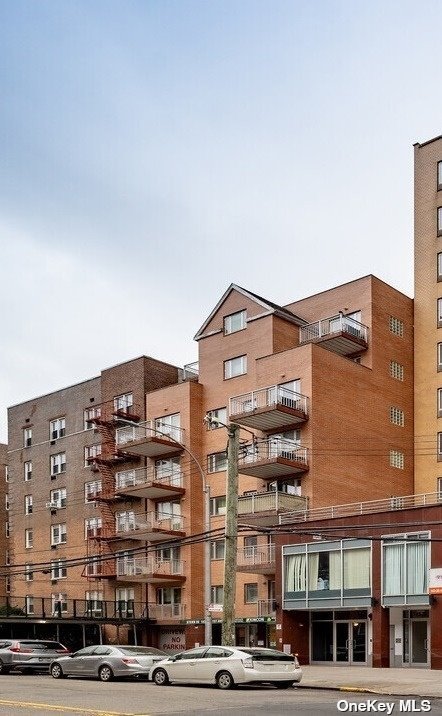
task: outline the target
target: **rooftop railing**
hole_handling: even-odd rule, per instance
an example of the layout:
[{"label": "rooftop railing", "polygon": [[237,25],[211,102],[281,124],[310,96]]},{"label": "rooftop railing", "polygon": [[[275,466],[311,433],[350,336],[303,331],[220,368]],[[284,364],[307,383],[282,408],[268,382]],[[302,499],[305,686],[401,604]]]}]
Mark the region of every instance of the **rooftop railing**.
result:
[{"label": "rooftop railing", "polygon": [[300,343],[306,343],[335,334],[344,333],[362,341],[367,342],[368,336],[368,327],[347,315],[339,314],[334,316],[300,327]]},{"label": "rooftop railing", "polygon": [[238,415],[262,408],[272,408],[279,404],[306,414],[308,413],[308,397],[288,389],[280,385],[276,385],[257,390],[241,395],[230,398],[229,415]]}]

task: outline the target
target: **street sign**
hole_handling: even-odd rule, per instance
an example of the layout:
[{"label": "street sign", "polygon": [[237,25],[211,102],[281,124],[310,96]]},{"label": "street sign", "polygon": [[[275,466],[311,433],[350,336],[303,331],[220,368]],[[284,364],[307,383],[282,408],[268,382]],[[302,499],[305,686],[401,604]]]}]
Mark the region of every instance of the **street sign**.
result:
[{"label": "street sign", "polygon": [[223,611],[223,605],[221,604],[210,604],[208,608],[208,611],[211,612],[219,612]]}]

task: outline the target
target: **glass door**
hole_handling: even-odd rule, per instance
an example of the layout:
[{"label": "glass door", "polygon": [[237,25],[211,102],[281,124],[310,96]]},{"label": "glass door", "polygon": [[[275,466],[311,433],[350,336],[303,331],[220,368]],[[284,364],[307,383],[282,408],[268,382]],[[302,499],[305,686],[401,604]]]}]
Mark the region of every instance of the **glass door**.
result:
[{"label": "glass door", "polygon": [[335,643],[336,647],[335,656],[335,661],[341,663],[353,664],[354,663],[361,664],[366,662],[366,621],[355,622],[351,621],[335,622]]},{"label": "glass door", "polygon": [[336,622],[335,626],[336,640],[335,638],[336,652],[336,657],[335,655],[336,662],[340,662],[349,663],[350,659],[350,643],[349,622]]},{"label": "glass door", "polygon": [[351,622],[351,659],[352,663],[366,663],[366,624],[365,620],[360,622]]},{"label": "glass door", "polygon": [[427,620],[411,620],[411,665],[416,666],[427,665],[428,659],[428,647],[427,624]]}]

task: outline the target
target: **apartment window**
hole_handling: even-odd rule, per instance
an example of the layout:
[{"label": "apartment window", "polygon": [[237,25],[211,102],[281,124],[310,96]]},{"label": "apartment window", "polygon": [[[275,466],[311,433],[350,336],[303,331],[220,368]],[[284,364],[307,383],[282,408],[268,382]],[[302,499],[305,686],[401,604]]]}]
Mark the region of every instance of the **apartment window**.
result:
[{"label": "apartment window", "polygon": [[225,555],[225,541],[226,540],[222,539],[211,541],[211,560],[223,560]]},{"label": "apartment window", "polygon": [[33,499],[32,495],[25,495],[24,500],[24,510],[26,515],[28,515],[32,514],[33,510]]},{"label": "apartment window", "polygon": [[6,594],[9,594],[11,591],[11,581],[9,577],[6,577],[5,580],[5,590]]},{"label": "apartment window", "polygon": [[247,358],[246,354],[241,356],[235,357],[228,360],[224,361],[224,379],[228,379],[236,377],[247,373]]},{"label": "apartment window", "polygon": [[223,585],[213,585],[215,586],[211,586],[211,603],[219,605],[223,603],[224,595],[224,589]]},{"label": "apartment window", "polygon": [[244,603],[257,603],[258,599],[258,583],[245,583],[244,586]]},{"label": "apartment window", "polygon": [[389,460],[390,466],[399,469],[404,469],[404,453],[400,451],[394,450],[390,450],[389,456]]},{"label": "apartment window", "polygon": [[179,442],[182,440],[182,433],[180,427],[180,413],[176,413],[174,414],[166,415],[155,420],[155,429],[158,433],[158,437],[164,436],[168,437]]},{"label": "apartment window", "polygon": [[392,406],[390,406],[390,422],[395,425],[400,426],[404,426],[404,412],[400,409],[396,407]]},{"label": "apartment window", "polygon": [[9,538],[10,536],[10,523],[11,522],[7,521],[5,523],[5,534],[6,538]]},{"label": "apartment window", "polygon": [[442,432],[437,433],[437,459],[438,461],[442,461]]},{"label": "apartment window", "polygon": [[134,511],[124,511],[115,513],[115,528],[117,533],[132,531],[136,529],[135,522],[135,515]]},{"label": "apartment window", "polygon": [[51,476],[55,476],[62,473],[66,472],[66,452],[55,454],[50,456],[50,472]]},{"label": "apartment window", "polygon": [[248,557],[252,557],[256,551],[256,548],[258,544],[258,537],[255,535],[251,535],[253,536],[244,537],[244,545],[245,555]]},{"label": "apartment window", "polygon": [[52,507],[59,509],[65,508],[67,503],[67,492],[66,488],[59,488],[61,489],[51,490],[50,493],[50,503]]},{"label": "apartment window", "polygon": [[33,529],[31,528],[26,528],[25,531],[25,548],[32,548],[33,546]]},{"label": "apartment window", "polygon": [[229,315],[224,317],[224,334],[226,335],[242,330],[246,328],[246,324],[247,316],[246,310],[242,310]]},{"label": "apartment window", "polygon": [[226,496],[217,496],[219,497],[214,497],[210,499],[210,515],[213,516],[226,515]]},{"label": "apartment window", "polygon": [[55,440],[59,438],[64,437],[66,432],[66,421],[65,417],[61,417],[50,421],[50,427],[49,432],[50,440]]},{"label": "apartment window", "polygon": [[94,518],[89,518],[85,520],[85,539],[98,536],[100,535],[102,526],[102,517],[92,517]]},{"label": "apartment window", "polygon": [[437,479],[437,486],[438,500],[442,500],[442,478],[440,477],[438,478]]},{"label": "apartment window", "polygon": [[181,486],[182,482],[182,478],[180,458],[178,457],[174,457],[170,458],[162,458],[155,460],[155,479],[160,481],[165,480],[169,485]]},{"label": "apartment window", "polygon": [[29,563],[25,565],[25,581],[30,582],[34,580],[33,565]]},{"label": "apartment window", "polygon": [[85,466],[89,466],[93,461],[95,459],[101,455],[101,449],[102,447],[100,443],[99,443],[88,446],[86,446],[84,450],[85,460]]},{"label": "apartment window", "polygon": [[103,574],[103,562],[95,557],[91,557],[86,565],[86,576],[90,577],[93,576],[99,576]]},{"label": "apartment window", "polygon": [[62,524],[51,525],[51,546],[54,546],[66,543],[67,539],[67,535],[66,524],[62,522]]},{"label": "apartment window", "polygon": [[390,332],[400,337],[403,337],[404,333],[404,324],[402,320],[393,316],[389,316],[389,328]]},{"label": "apartment window", "polygon": [[122,394],[114,397],[114,410],[129,413],[133,406],[133,393]]},{"label": "apartment window", "polygon": [[33,596],[29,595],[26,595],[25,600],[25,607],[26,615],[33,615],[34,613],[34,600]]},{"label": "apartment window", "polygon": [[442,298],[438,298],[437,301],[437,327],[442,327]]},{"label": "apartment window", "polygon": [[156,591],[156,604],[181,604],[181,588],[172,588],[169,587],[165,588],[158,588]]},{"label": "apartment window", "polygon": [[5,482],[8,483],[9,481],[9,467],[7,466],[5,466]]},{"label": "apartment window", "polygon": [[394,541],[388,542],[389,537],[384,537],[383,550],[383,577],[382,592],[387,604],[403,604],[408,602],[407,595],[422,595],[428,599],[429,552],[428,533],[415,533],[417,534],[396,535]]},{"label": "apartment window", "polygon": [[227,454],[226,450],[221,452],[214,453],[207,455],[207,472],[212,473],[227,470]]},{"label": "apartment window", "polygon": [[23,443],[24,447],[30,447],[32,444],[32,428],[24,428],[23,433]]},{"label": "apartment window", "polygon": [[85,409],[84,412],[84,430],[90,430],[95,427],[94,422],[97,419],[101,417],[101,408],[97,406],[93,406]]},{"label": "apartment window", "polygon": [[10,552],[11,551],[7,550],[5,552],[5,566],[10,566]]},{"label": "apartment window", "polygon": [[6,494],[5,497],[5,511],[8,512],[10,508],[9,501],[9,494]]},{"label": "apartment window", "polygon": [[93,590],[95,591],[85,591],[85,600],[87,604],[87,611],[95,615],[101,615],[103,607],[103,591]]},{"label": "apartment window", "polygon": [[32,461],[28,461],[24,462],[24,481],[30,481],[32,478]]},{"label": "apartment window", "polygon": [[397,362],[391,359],[390,364],[390,376],[398,380],[403,381],[404,379],[404,366]]},{"label": "apartment window", "polygon": [[442,207],[438,207],[437,212],[437,235],[440,236],[442,235]]},{"label": "apartment window", "polygon": [[52,560],[51,563],[51,580],[65,579],[67,576],[66,560]]},{"label": "apartment window", "polygon": [[102,480],[96,480],[90,481],[85,483],[85,501],[86,503],[94,500],[101,494],[102,490]]},{"label": "apartment window", "polygon": [[208,411],[207,413],[206,430],[214,430],[222,427],[226,424],[227,420],[227,411],[226,407],[220,408]]},{"label": "apartment window", "polygon": [[67,595],[68,594],[64,593],[51,594],[52,606],[52,612],[53,616],[60,615],[68,612],[67,605]]}]

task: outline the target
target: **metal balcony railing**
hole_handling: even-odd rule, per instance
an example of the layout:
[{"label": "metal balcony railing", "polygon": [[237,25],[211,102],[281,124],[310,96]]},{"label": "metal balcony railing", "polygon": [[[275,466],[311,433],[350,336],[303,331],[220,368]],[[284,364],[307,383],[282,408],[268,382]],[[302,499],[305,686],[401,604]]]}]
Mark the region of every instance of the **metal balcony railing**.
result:
[{"label": "metal balcony railing", "polygon": [[263,545],[253,545],[237,551],[237,565],[241,567],[254,567],[260,565],[273,564],[275,561],[275,544],[267,544]]},{"label": "metal balcony railing", "polygon": [[344,333],[363,342],[367,342],[368,336],[368,327],[352,318],[341,314],[340,314],[300,327],[300,343],[306,343],[335,334]]},{"label": "metal balcony railing", "polygon": [[170,440],[179,444],[182,444],[184,440],[184,429],[163,422],[159,420],[152,420],[132,426],[125,426],[116,429],[116,446],[121,447],[130,443],[149,439]]},{"label": "metal balcony railing", "polygon": [[301,446],[294,440],[278,437],[273,437],[262,440],[258,440],[240,446],[238,466],[245,466],[252,463],[279,458],[307,464],[308,458],[308,452],[307,448]]},{"label": "metal balcony railing", "polygon": [[32,618],[37,619],[76,619],[80,621],[95,620],[111,620],[146,619],[151,618],[150,611],[150,604],[131,600],[123,601],[109,601],[93,599],[89,600],[75,599],[31,598],[15,598],[6,598],[0,602],[0,619],[5,618],[17,620],[22,618],[27,619]]},{"label": "metal balcony railing", "polygon": [[180,603],[176,603],[174,604],[149,604],[149,616],[151,619],[164,620],[181,619],[185,618],[186,606]]},{"label": "metal balcony railing", "polygon": [[184,365],[183,370],[183,376],[184,380],[189,379],[194,379],[198,378],[199,372],[199,361],[195,361]]},{"label": "metal balcony railing", "polygon": [[245,495],[238,498],[238,515],[254,514],[258,514],[262,512],[291,512],[297,509],[306,509],[307,505],[307,498],[285,492],[271,491],[247,495]]},{"label": "metal balcony railing", "polygon": [[144,467],[142,468],[128,470],[117,473],[115,477],[115,489],[116,491],[131,487],[142,486],[140,485],[148,486],[157,483],[173,487],[183,487],[183,475],[181,471],[167,472],[161,472]]},{"label": "metal balcony railing", "polygon": [[257,607],[257,616],[260,617],[269,616],[274,618],[276,615],[276,604],[275,600],[271,599],[272,600],[258,600]]},{"label": "metal balcony railing", "polygon": [[183,531],[184,523],[184,518],[180,515],[172,515],[168,513],[163,513],[150,512],[142,514],[132,514],[116,520],[116,534],[136,532],[136,531],[145,532],[152,530],[156,531],[161,530],[169,532],[178,531]]},{"label": "metal balcony railing", "polygon": [[243,414],[251,412],[257,409],[269,408],[273,408],[277,405],[281,405],[303,413],[308,415],[308,397],[290,390],[280,385],[275,385],[269,387],[257,390],[241,395],[230,398],[229,407],[229,414],[237,416]]},{"label": "metal balcony railing", "polygon": [[184,576],[184,562],[177,560],[157,560],[153,558],[136,557],[134,558],[123,558],[117,560],[117,577],[126,576],[146,576],[153,575],[176,576]]}]

